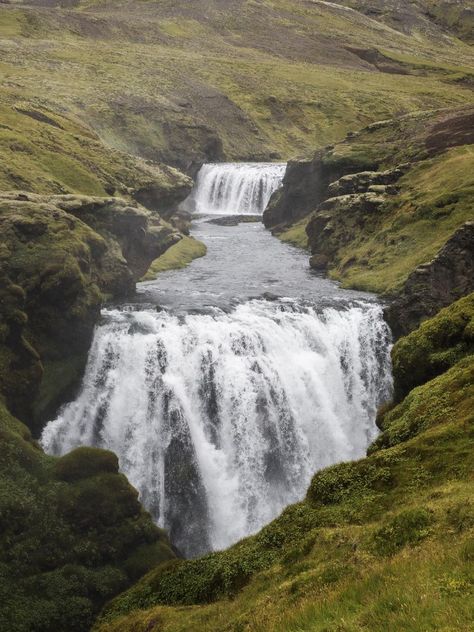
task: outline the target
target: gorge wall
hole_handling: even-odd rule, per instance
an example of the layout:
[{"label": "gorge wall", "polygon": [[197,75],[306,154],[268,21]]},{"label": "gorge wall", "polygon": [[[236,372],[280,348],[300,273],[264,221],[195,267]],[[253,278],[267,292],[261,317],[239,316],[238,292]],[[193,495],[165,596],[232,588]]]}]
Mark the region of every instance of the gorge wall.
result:
[{"label": "gorge wall", "polygon": [[105,298],[122,297],[134,292],[135,283],[147,270],[151,262],[181,238],[181,234],[156,215],[139,206],[118,198],[96,198],[67,195],[41,195],[24,193],[5,193],[0,196],[2,303],[2,340],[5,350],[2,356],[2,394],[11,410],[37,432],[38,428],[76,384],[83,369],[94,326],[98,319],[101,306]]},{"label": "gorge wall", "polygon": [[274,194],[264,214],[264,224],[279,235],[297,221],[306,227],[311,254],[310,264],[315,270],[326,271],[347,286],[383,292],[388,297],[399,296],[387,313],[394,331],[399,335],[416,327],[422,319],[433,315],[447,304],[473,290],[472,260],[474,244],[470,224],[474,215],[472,203],[473,174],[474,111],[470,108],[429,112],[373,124],[361,131],[350,135],[342,142],[317,152],[312,159],[290,162],[282,188]]}]

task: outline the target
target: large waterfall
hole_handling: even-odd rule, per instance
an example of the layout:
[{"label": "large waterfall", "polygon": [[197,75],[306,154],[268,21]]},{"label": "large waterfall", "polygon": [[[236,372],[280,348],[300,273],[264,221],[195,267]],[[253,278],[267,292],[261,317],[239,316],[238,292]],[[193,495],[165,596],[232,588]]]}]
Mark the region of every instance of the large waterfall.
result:
[{"label": "large waterfall", "polygon": [[179,315],[153,310],[106,310],[95,335],[81,392],[44,431],[41,442],[49,452],[60,455],[81,444],[109,448],[118,454],[121,468],[140,492],[141,500],[159,524],[168,529],[173,541],[186,555],[194,556],[212,549],[220,549],[251,533],[276,516],[287,504],[301,499],[315,470],[339,461],[361,457],[377,433],[374,421],[377,406],[390,395],[389,332],[383,320],[379,305],[355,301],[326,308],[291,298],[276,301],[250,300],[227,312],[215,308],[207,313]]},{"label": "large waterfall", "polygon": [[198,174],[195,189],[188,203],[196,213],[227,214],[262,214],[266,207],[272,194],[280,185],[286,169],[286,164],[280,163],[214,163],[203,165]]}]

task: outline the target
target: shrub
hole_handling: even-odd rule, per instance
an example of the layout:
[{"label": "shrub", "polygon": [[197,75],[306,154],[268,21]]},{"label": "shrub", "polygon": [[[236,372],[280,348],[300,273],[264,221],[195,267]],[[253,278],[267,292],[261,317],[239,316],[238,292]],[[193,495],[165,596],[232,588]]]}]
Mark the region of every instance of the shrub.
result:
[{"label": "shrub", "polygon": [[412,545],[416,544],[428,536],[429,532],[429,526],[432,522],[432,516],[425,508],[417,508],[401,512],[381,528],[376,531],[373,536],[373,547],[376,553],[383,556],[395,554],[400,549],[408,544]]},{"label": "shrub", "polygon": [[56,463],[55,468],[56,476],[62,481],[72,482],[97,475],[103,473],[118,473],[118,461],[117,457],[113,452],[89,447],[80,447],[60,458]]}]

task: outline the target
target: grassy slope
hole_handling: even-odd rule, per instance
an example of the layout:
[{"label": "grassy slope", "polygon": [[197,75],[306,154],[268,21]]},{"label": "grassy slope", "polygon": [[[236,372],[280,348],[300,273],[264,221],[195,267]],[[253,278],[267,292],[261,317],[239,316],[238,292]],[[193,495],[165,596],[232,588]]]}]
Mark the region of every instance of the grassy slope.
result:
[{"label": "grassy slope", "polygon": [[[78,9],[70,10],[0,6],[1,77],[14,100],[72,114],[90,123],[107,143],[125,151],[184,165],[190,160],[222,155],[233,158],[279,155],[285,158],[331,141],[371,121],[422,108],[465,103],[471,99],[471,92],[461,79],[472,76],[473,54],[469,46],[455,38],[446,37],[424,23],[411,25],[411,32],[402,32],[359,13],[324,2],[296,3],[285,0],[197,2],[82,2]],[[399,74],[384,73],[352,51],[351,47],[382,49],[388,56],[408,56]],[[223,154],[219,149],[219,138],[223,144]]]},{"label": "grassy slope", "polygon": [[207,250],[205,244],[192,237],[184,236],[181,240],[166,251],[166,252],[153,262],[143,280],[154,280],[159,273],[169,270],[176,269],[185,267],[195,259],[204,256]]},{"label": "grassy slope", "polygon": [[339,256],[339,261],[332,273],[335,278],[342,280],[345,286],[381,292],[395,292],[415,267],[430,260],[459,226],[474,218],[474,145],[452,149],[436,158],[424,161],[412,169],[399,183],[402,192],[388,203],[376,231],[368,230],[354,238],[351,243],[343,248]]},{"label": "grassy slope", "polygon": [[165,198],[172,195],[174,190],[179,201],[181,189],[185,189],[189,184],[184,176],[177,171],[163,166],[148,164],[144,161],[120,151],[105,146],[94,131],[75,117],[49,109],[38,99],[26,101],[18,97],[13,89],[1,89],[0,94],[0,190],[26,190],[38,193],[75,193],[102,196],[116,194],[128,198],[132,192],[139,189],[153,187]]},{"label": "grassy slope", "polygon": [[[212,631],[320,631],[399,630],[405,632],[452,630],[468,632],[474,623],[474,508],[471,495],[474,471],[473,452],[474,358],[467,347],[444,373],[413,389],[406,398],[379,420],[383,431],[367,458],[357,462],[337,465],[315,474],[305,501],[287,508],[281,516],[257,534],[224,551],[193,561],[180,561],[154,570],[135,586],[108,605],[94,629],[101,632],[173,632],[189,630]],[[456,304],[422,327],[433,332],[444,329],[446,320],[457,319],[460,307]],[[466,335],[473,341],[474,298],[465,299]],[[410,347],[424,344],[418,332],[398,344],[398,360]],[[447,338],[443,351],[449,354],[453,341]]]},{"label": "grassy slope", "polygon": [[285,242],[286,242],[303,249],[308,249],[308,237],[306,233],[306,227],[308,223],[308,218],[304,218],[304,219],[297,222],[287,229],[277,234],[278,238]]}]

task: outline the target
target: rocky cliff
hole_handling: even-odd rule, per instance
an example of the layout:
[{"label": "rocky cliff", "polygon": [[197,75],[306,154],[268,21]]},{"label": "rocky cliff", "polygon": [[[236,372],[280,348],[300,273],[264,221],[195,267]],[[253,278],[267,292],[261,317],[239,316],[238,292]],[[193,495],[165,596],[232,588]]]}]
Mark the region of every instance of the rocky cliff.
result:
[{"label": "rocky cliff", "polygon": [[458,299],[474,291],[474,221],[467,222],[458,229],[431,261],[417,267],[409,276],[401,289],[386,311],[386,317],[396,337],[407,334],[414,329],[425,319],[435,315],[440,309],[449,305]]},{"label": "rocky cliff", "polygon": [[135,283],[147,270],[151,262],[179,240],[181,235],[157,215],[138,205],[116,198],[103,198],[68,195],[41,195],[21,192],[0,194],[1,333],[1,391],[11,411],[25,421],[35,430],[73,388],[82,370],[103,299],[128,296],[134,291]]},{"label": "rocky cliff", "polygon": [[373,124],[357,133],[352,133],[342,142],[319,151],[310,159],[290,163],[281,189],[275,193],[264,215],[264,224],[278,234],[296,222],[305,220],[311,256],[310,265],[316,270],[327,272],[347,286],[376,291],[398,299],[387,313],[397,335],[407,332],[454,300],[472,290],[472,234],[470,221],[474,218],[474,110],[470,107],[456,110],[434,111]]}]

